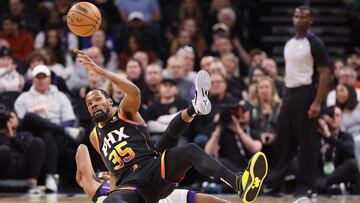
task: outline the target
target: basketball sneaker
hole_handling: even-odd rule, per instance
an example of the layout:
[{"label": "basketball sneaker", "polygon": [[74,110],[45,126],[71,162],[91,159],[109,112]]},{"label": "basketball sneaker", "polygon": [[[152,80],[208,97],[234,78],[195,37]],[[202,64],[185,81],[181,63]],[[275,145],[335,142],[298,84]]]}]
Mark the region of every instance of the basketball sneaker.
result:
[{"label": "basketball sneaker", "polygon": [[265,178],[268,172],[268,166],[267,159],[264,153],[260,152],[257,152],[250,160],[248,165],[245,171],[241,174],[237,175],[236,184],[236,189],[237,195],[241,198],[243,202],[248,203],[253,202],[259,194],[263,181]]},{"label": "basketball sneaker", "polygon": [[211,112],[211,104],[209,99],[208,98],[209,90],[211,86],[211,79],[209,75],[206,71],[202,70],[200,70],[197,74],[195,81],[195,96],[193,100],[192,99],[192,104],[194,108],[197,115],[205,115]]}]

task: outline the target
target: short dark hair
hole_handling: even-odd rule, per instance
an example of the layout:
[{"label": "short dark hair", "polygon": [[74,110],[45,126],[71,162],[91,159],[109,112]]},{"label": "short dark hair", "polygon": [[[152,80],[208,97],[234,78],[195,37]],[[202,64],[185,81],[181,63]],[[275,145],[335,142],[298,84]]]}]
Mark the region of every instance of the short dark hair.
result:
[{"label": "short dark hair", "polygon": [[14,17],[9,15],[5,15],[7,16],[3,17],[3,21],[8,20],[9,20],[13,23],[18,25],[19,27],[20,25],[20,23],[21,21],[19,17]]},{"label": "short dark hair", "polygon": [[294,10],[297,11],[303,11],[307,12],[310,16],[313,16],[313,13],[311,9],[308,5],[302,5],[298,7]]},{"label": "short dark hair", "polygon": [[10,116],[10,112],[11,112],[9,108],[5,105],[0,103],[0,130],[6,129],[7,125],[7,121],[9,120]]},{"label": "short dark hair", "polygon": [[103,96],[105,96],[106,99],[111,99],[111,98],[107,92],[105,90],[96,88],[97,89],[94,89],[87,93],[88,94],[91,92],[95,91],[99,91]]}]

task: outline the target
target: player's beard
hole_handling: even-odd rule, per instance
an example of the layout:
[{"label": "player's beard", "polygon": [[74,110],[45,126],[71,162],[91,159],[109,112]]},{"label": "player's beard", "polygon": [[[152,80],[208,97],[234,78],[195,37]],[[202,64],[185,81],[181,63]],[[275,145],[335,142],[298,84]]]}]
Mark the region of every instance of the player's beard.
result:
[{"label": "player's beard", "polygon": [[101,113],[96,116],[93,116],[93,121],[97,123],[105,121],[107,117],[107,113],[101,110]]}]

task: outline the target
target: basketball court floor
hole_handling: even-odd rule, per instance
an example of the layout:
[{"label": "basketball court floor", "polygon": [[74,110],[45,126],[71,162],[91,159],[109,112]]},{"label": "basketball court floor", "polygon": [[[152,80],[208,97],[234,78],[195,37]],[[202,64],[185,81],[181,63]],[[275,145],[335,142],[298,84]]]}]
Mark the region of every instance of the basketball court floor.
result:
[{"label": "basketball court floor", "polygon": [[[9,194],[0,194],[0,203],[22,203],[26,202],[37,203],[90,203],[91,201],[87,199],[87,197],[83,194],[73,194],[69,195],[59,194],[37,195]],[[331,197],[319,197],[311,199],[312,203],[360,203],[360,196],[333,196]],[[281,198],[263,197],[259,197],[255,202],[260,203],[292,203],[295,199],[289,196]],[[226,199],[234,203],[240,203],[241,201],[234,195],[219,195],[219,197]]]}]

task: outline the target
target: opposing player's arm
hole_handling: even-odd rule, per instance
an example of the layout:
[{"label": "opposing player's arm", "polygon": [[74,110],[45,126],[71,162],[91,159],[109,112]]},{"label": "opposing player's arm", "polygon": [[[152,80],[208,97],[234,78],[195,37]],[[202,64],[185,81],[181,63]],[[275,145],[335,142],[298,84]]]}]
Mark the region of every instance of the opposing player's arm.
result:
[{"label": "opposing player's arm", "polygon": [[113,83],[118,87],[119,87],[124,94],[124,97],[121,102],[119,106],[119,110],[121,114],[126,117],[129,113],[131,117],[137,117],[139,108],[141,103],[141,96],[139,88],[131,82],[125,78],[118,75],[112,72],[106,70],[102,68],[96,64],[83,52],[79,50],[75,49],[74,51],[77,55],[77,61],[85,66],[89,71],[93,71],[98,74],[109,80]]}]

